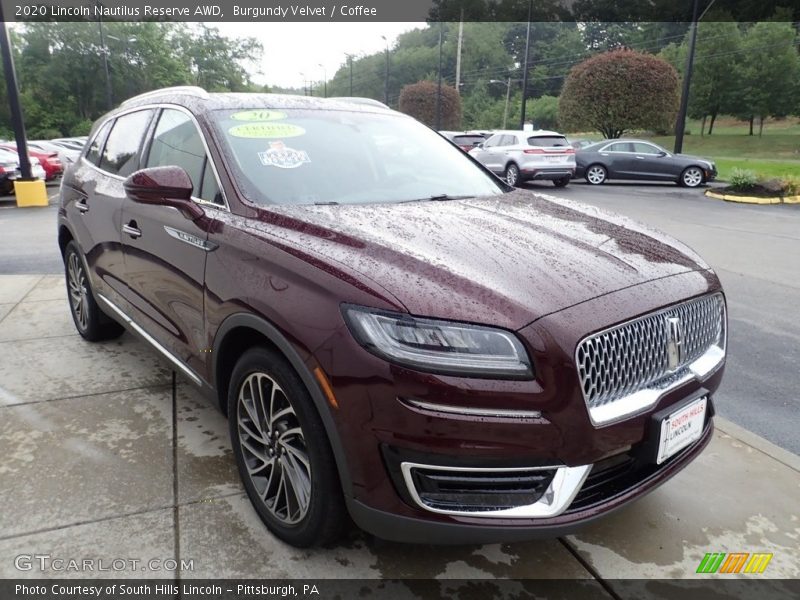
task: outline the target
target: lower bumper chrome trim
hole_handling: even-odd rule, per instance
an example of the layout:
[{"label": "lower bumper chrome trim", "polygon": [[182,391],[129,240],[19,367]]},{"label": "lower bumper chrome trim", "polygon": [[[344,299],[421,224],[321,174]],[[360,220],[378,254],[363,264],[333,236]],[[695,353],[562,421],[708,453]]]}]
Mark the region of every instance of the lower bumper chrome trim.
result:
[{"label": "lower bumper chrome trim", "polygon": [[[401,468],[405,483],[414,502],[424,510],[445,515],[494,518],[503,519],[524,519],[556,517],[567,509],[581,488],[593,465],[584,465],[576,467],[556,466],[509,468],[481,468],[459,467],[428,465],[403,461]],[[433,471],[499,473],[520,472],[538,470],[556,470],[555,475],[547,489],[537,502],[529,505],[496,510],[474,511],[444,510],[432,507],[424,503],[416,489],[413,478],[413,469],[423,469]]]}]

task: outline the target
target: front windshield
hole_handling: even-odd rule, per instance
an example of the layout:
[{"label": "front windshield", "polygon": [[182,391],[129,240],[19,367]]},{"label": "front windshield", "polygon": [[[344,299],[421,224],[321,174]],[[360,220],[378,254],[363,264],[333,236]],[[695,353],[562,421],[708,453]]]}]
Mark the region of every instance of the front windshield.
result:
[{"label": "front windshield", "polygon": [[226,145],[225,152],[246,197],[257,204],[367,204],[482,196],[500,194],[505,191],[496,178],[477,167],[462,152],[431,130],[412,119],[398,114],[333,110],[283,109],[279,110],[253,109],[214,111],[214,121]]}]

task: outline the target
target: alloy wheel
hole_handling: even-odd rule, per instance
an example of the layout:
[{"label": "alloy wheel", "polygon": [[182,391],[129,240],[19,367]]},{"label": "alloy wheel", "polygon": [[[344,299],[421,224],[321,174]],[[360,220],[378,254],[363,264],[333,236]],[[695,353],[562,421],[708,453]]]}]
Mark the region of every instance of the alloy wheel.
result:
[{"label": "alloy wheel", "polygon": [[690,167],[684,171],[682,178],[684,185],[688,187],[696,187],[701,184],[703,180],[703,176],[702,172],[699,168],[695,167]]},{"label": "alloy wheel", "polygon": [[262,372],[256,372],[246,377],[239,389],[237,408],[238,438],[248,475],[259,497],[269,512],[278,520],[286,525],[294,525],[300,522],[308,512],[311,498],[311,468],[307,445],[295,411],[288,396],[273,378]]},{"label": "alloy wheel", "polygon": [[88,291],[85,273],[79,256],[74,252],[69,254],[67,266],[67,275],[70,305],[76,321],[83,332],[88,328],[88,303],[87,299]]},{"label": "alloy wheel", "polygon": [[589,183],[596,185],[601,184],[605,181],[606,177],[606,172],[605,168],[599,165],[594,165],[587,170],[586,174],[586,178]]},{"label": "alloy wheel", "polygon": [[513,186],[517,184],[519,173],[518,168],[512,164],[507,167],[506,174],[506,181],[508,185]]}]

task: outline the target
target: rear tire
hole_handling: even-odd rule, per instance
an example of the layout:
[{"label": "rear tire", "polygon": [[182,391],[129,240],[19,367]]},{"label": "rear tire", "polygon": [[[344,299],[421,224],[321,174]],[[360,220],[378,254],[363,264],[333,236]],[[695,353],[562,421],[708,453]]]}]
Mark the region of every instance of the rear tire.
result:
[{"label": "rear tire", "polygon": [[603,165],[597,164],[592,164],[586,170],[585,178],[590,185],[599,185],[605,182],[607,178],[607,169]]},{"label": "rear tire", "polygon": [[124,332],[124,328],[104,314],[96,302],[80,251],[75,241],[71,240],[66,246],[64,256],[66,283],[71,315],[77,330],[84,339],[94,342],[113,339],[118,337]]},{"label": "rear tire", "polygon": [[520,183],[520,172],[518,166],[514,163],[509,163],[506,169],[504,177],[508,185],[515,187]]},{"label": "rear tire", "polygon": [[553,180],[553,183],[555,187],[560,188],[566,187],[569,183],[571,178],[569,177],[564,177],[562,178]]},{"label": "rear tire", "polygon": [[296,547],[309,547],[330,543],[340,537],[348,522],[336,465],[323,423],[305,386],[288,362],[276,351],[262,347],[256,347],[244,352],[234,367],[228,392],[228,415],[231,440],[239,473],[249,498],[260,518],[275,536]]}]

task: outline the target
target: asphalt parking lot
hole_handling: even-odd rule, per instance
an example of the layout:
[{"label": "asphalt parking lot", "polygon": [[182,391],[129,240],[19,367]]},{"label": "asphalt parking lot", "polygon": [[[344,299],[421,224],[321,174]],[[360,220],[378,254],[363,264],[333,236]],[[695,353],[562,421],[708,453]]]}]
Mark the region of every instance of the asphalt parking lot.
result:
[{"label": "asphalt parking lot", "polygon": [[[530,185],[532,189],[609,208],[649,222],[691,244],[718,270],[728,291],[731,329],[727,379],[716,400],[722,417],[711,445],[694,463],[654,493],[568,537],[526,543],[455,547],[409,546],[378,541],[355,531],[342,544],[329,549],[297,550],[274,540],[262,526],[243,493],[234,468],[225,419],[189,386],[174,376],[154,352],[128,334],[112,342],[91,345],[81,340],[70,321],[54,234],[55,208],[19,209],[0,201],[0,429],[0,504],[0,578],[75,576],[64,572],[19,571],[14,562],[19,555],[46,552],[54,556],[193,560],[193,569],[181,572],[180,577],[470,579],[521,578],[578,578],[588,580],[588,598],[626,597],[621,579],[703,577],[694,572],[707,552],[766,552],[774,554],[763,578],[800,579],[800,517],[797,500],[800,472],[796,435],[798,400],[791,394],[800,381],[797,369],[799,277],[792,261],[800,248],[800,210],[793,207],[750,207],[725,204],[673,186],[573,186],[556,191],[550,186]],[[175,572],[127,570],[105,576],[174,577]]]}]

